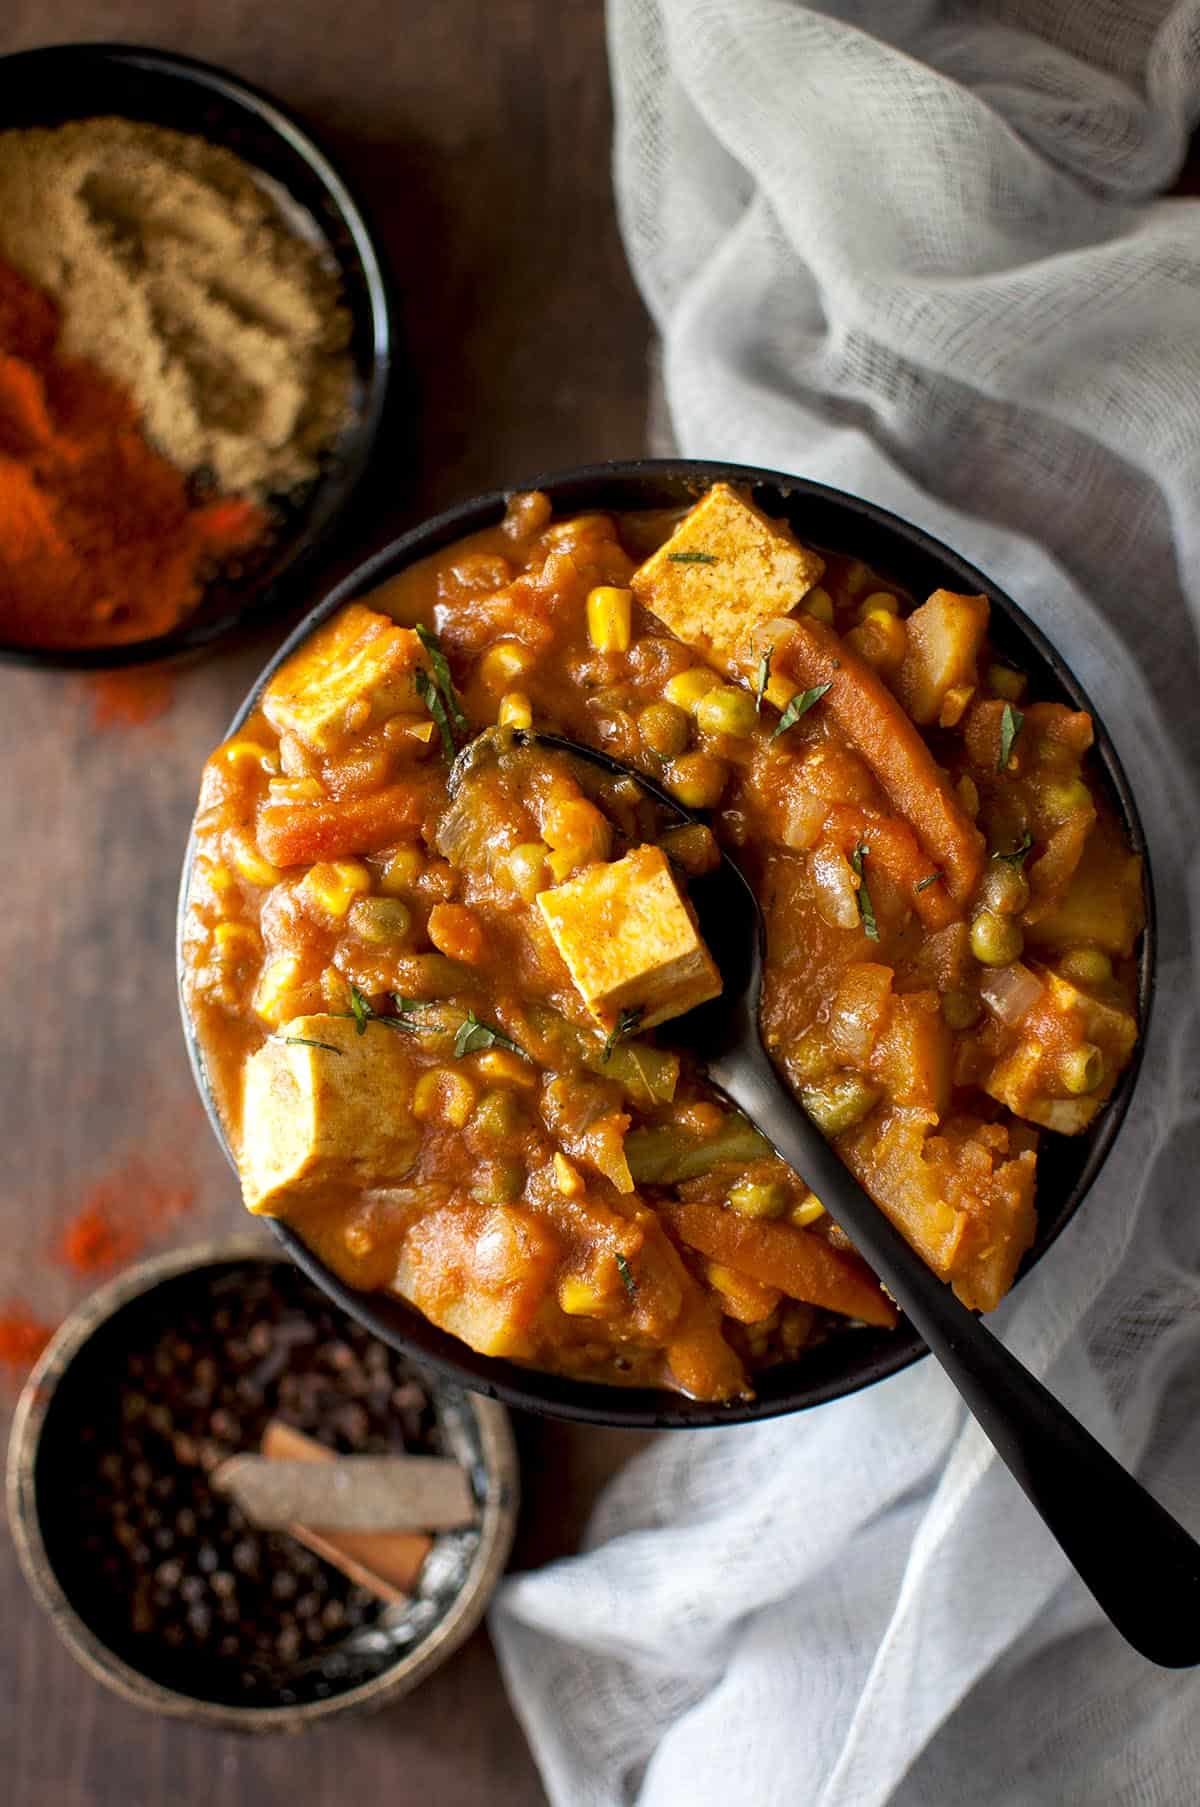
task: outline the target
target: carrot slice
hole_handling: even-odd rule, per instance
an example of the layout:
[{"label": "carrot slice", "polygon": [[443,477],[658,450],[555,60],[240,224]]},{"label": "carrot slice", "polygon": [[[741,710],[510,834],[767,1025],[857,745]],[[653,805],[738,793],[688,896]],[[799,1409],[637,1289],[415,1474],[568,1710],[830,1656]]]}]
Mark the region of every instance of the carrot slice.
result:
[{"label": "carrot slice", "polygon": [[896,1324],[898,1315],[866,1263],[855,1252],[835,1248],[814,1233],[776,1220],[744,1218],[720,1205],[690,1202],[660,1206],[660,1215],[679,1239],[709,1258],[724,1263],[764,1285],[774,1286],[794,1299],[821,1306],[866,1323],[889,1328]]},{"label": "carrot slice", "polygon": [[422,822],[425,801],[420,790],[408,784],[396,784],[376,793],[344,799],[327,799],[312,803],[265,802],[258,812],[257,843],[264,857],[277,866],[285,867],[369,852],[386,846]]},{"label": "carrot slice", "polygon": [[[811,616],[791,620],[792,631],[783,644],[776,641],[774,671],[788,675],[804,690],[829,685],[819,705],[846,741],[864,756],[897,812],[907,820],[928,856],[942,869],[951,898],[963,906],[976,888],[985,861],[986,844],[955,798],[947,776],[936,763],[918,731],[876,673],[833,630]],[[778,633],[780,623],[772,620],[762,632]]]}]

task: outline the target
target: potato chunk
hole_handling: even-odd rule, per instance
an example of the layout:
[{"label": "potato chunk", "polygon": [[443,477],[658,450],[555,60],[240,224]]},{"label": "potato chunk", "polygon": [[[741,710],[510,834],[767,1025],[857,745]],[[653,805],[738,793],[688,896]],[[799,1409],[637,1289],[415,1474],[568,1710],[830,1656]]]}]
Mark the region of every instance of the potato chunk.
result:
[{"label": "potato chunk", "polygon": [[957,594],[940,588],[907,618],[907,650],[895,680],[895,689],[911,719],[924,726],[938,720],[950,690],[973,687],[978,683],[977,660],[990,618],[987,597]]},{"label": "potato chunk", "polygon": [[[630,583],[638,600],[682,640],[729,676],[745,676],[750,631],[756,621],[790,612],[821,579],[825,562],[815,553],[799,544],[785,525],[772,520],[726,484],[718,483],[689,511],[670,538],[634,574]],[[781,677],[767,686],[767,698],[781,707],[796,690]]]},{"label": "potato chunk", "polygon": [[601,1025],[612,1028],[621,1010],[642,1010],[639,1026],[646,1029],[720,994],[721,980],[661,849],[642,845],[618,861],[590,866],[575,878],[537,895],[537,902],[550,933],[582,998]]},{"label": "potato chunk", "polygon": [[[1022,1023],[1022,1037],[1014,1049],[997,1061],[983,1082],[985,1091],[1018,1115],[1064,1135],[1078,1133],[1092,1121],[1127,1063],[1137,1037],[1136,1021],[1126,1009],[1086,993],[1060,974],[1048,971],[1038,975],[1046,981],[1042,1001],[1031,1010]],[[1100,1052],[1100,1081],[1084,1095],[1073,1095],[1063,1076],[1063,1059],[1082,1042]]]},{"label": "potato chunk", "polygon": [[421,710],[415,682],[415,670],[426,662],[417,634],[362,604],[350,604],[315,633],[273,676],[262,697],[263,714],[279,734],[293,734],[315,753],[332,753],[351,736],[400,712]]},{"label": "potato chunk", "polygon": [[274,1216],[333,1195],[396,1181],[410,1166],[420,1143],[420,1129],[410,1111],[414,1064],[403,1039],[374,1024],[360,1037],[352,1020],[326,1015],[308,1015],[291,1020],[247,1061],[244,1073],[242,1143],[238,1162],[246,1206],[252,1212]]}]

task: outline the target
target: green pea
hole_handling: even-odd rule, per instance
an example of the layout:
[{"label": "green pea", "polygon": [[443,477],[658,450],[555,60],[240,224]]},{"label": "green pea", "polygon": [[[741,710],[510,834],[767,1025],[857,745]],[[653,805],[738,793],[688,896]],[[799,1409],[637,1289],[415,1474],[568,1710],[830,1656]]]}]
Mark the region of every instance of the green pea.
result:
[{"label": "green pea", "polygon": [[879,1100],[880,1089],[858,1074],[841,1073],[820,1084],[804,1088],[801,1093],[801,1100],[807,1113],[826,1137],[833,1137],[854,1126],[864,1118]]},{"label": "green pea", "polygon": [[757,720],[753,698],[747,691],[735,686],[726,685],[713,689],[698,699],[694,707],[695,719],[702,732],[713,735],[724,734],[736,737],[748,737],[753,733]]},{"label": "green pea", "polygon": [[357,900],[350,909],[349,924],[353,931],[364,940],[374,943],[403,942],[408,939],[412,926],[412,911],[406,903],[396,897],[365,897]]},{"label": "green pea", "polygon": [[982,964],[995,967],[1007,966],[1019,958],[1024,946],[1024,938],[1021,929],[1011,918],[1000,915],[990,909],[984,909],[973,920],[970,931],[970,944],[973,955]]},{"label": "green pea", "polygon": [[1030,887],[1024,875],[1013,863],[1002,860],[992,860],[989,865],[982,887],[982,899],[987,909],[998,914],[1010,916],[1019,914],[1029,901]]},{"label": "green pea", "polygon": [[689,719],[685,710],[668,701],[661,701],[649,705],[641,711],[637,718],[639,733],[644,744],[653,752],[663,758],[672,758],[683,752],[688,744],[690,729]]}]

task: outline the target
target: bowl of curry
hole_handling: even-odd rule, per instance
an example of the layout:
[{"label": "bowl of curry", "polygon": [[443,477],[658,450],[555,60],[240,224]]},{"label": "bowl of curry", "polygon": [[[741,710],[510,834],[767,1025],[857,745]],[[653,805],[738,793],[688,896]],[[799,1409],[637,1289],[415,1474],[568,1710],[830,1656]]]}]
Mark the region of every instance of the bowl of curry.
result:
[{"label": "bowl of curry", "polygon": [[[378,554],[322,600],[270,664],[206,766],[181,889],[179,963],[184,1022],[198,1083],[251,1211],[267,1216],[297,1262],[377,1333],[509,1404],[592,1421],[663,1427],[729,1423],[821,1403],[899,1370],[924,1349],[812,1191],[709,1083],[688,1048],[687,1011],[721,988],[687,889],[728,847],[752,880],[767,920],[762,1036],[799,1102],[928,1263],[972,1308],[990,1311],[1059,1234],[1101,1167],[1132,1093],[1151,997],[1154,908],[1138,811],[1110,740],[1070,669],[1013,601],[946,547],[874,505],[798,478],[726,465],[650,461],[575,471],[454,508]],[[536,729],[588,743],[641,770],[681,805],[664,812],[636,785],[537,744]]]}]

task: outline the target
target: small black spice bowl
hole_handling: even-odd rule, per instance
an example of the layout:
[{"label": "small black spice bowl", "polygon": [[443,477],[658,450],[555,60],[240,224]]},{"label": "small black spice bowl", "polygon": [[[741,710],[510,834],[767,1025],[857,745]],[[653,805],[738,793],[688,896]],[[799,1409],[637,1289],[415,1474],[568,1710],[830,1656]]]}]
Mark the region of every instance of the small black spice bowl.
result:
[{"label": "small black spice bowl", "polygon": [[[16,1410],[8,1458],[8,1510],[19,1558],[31,1587],[75,1657],[91,1675],[134,1704],[227,1730],[296,1730],[327,1717],[396,1700],[451,1655],[478,1625],[507,1559],[515,1525],[519,1473],[505,1409],[418,1369],[332,1306],[294,1266],[254,1242],[183,1249],[142,1263],[88,1298],[59,1329],[30,1376]],[[438,1534],[408,1598],[391,1605],[378,1600],[285,1533],[260,1531],[208,1483],[209,1472],[229,1455],[254,1449],[269,1418],[278,1418],[342,1454],[434,1454],[454,1458],[466,1472],[479,1509],[472,1526]]]}]

